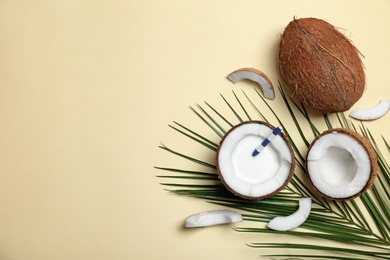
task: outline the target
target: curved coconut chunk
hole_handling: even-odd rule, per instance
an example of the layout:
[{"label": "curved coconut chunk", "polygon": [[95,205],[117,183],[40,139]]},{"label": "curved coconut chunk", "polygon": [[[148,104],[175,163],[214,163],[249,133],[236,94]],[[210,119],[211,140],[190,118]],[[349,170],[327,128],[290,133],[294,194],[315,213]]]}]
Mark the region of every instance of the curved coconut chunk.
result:
[{"label": "curved coconut chunk", "polygon": [[311,210],[311,198],[303,198],[299,200],[299,207],[297,211],[296,211],[292,214],[288,216],[283,216],[285,217],[280,216],[273,218],[267,225],[268,228],[279,231],[285,231],[293,229],[298,227],[305,222],[309,215]]},{"label": "curved coconut chunk", "polygon": [[216,210],[212,211],[207,211],[196,214],[194,214],[188,217],[185,221],[185,227],[189,228],[198,227],[205,227],[223,224],[239,222],[243,221],[242,215],[236,212],[228,210]]},{"label": "curved coconut chunk", "polygon": [[325,135],[317,140],[311,149],[308,155],[307,160],[308,171],[312,182],[319,191],[328,196],[334,198],[345,198],[353,196],[361,190],[366,184],[369,179],[371,169],[369,156],[363,146],[353,138],[344,134],[333,133]]},{"label": "curved coconut chunk", "polygon": [[383,99],[379,101],[379,103],[375,106],[367,108],[359,108],[355,109],[351,112],[349,116],[356,119],[361,120],[374,120],[379,118],[385,115],[390,109],[390,99]]},{"label": "curved coconut chunk", "polygon": [[252,68],[241,68],[231,73],[227,76],[229,80],[235,84],[236,83],[242,80],[247,79],[257,83],[261,88],[263,92],[264,97],[268,99],[274,99],[275,97],[274,89],[272,83],[268,77],[262,72],[259,70]]},{"label": "curved coconut chunk", "polygon": [[257,123],[245,123],[231,131],[225,136],[223,141],[220,146],[218,153],[218,164],[219,172],[223,174],[223,179],[226,185],[239,194],[248,197],[261,197],[271,193],[280,188],[289,179],[293,157],[287,144],[281,136],[277,135],[272,141],[258,156],[254,157],[252,155],[253,150],[267,137],[272,130],[269,126]]}]

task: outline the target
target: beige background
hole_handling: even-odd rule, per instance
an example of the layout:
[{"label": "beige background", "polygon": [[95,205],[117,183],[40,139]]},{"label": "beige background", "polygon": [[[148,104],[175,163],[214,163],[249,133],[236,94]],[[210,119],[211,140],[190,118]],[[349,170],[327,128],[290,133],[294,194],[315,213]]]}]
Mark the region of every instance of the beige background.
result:
[{"label": "beige background", "polygon": [[[161,141],[175,149],[189,148],[197,157],[210,159],[211,155],[198,154],[196,146],[177,140],[178,134],[167,126],[175,120],[195,128],[204,129],[188,107],[204,101],[219,105],[220,93],[231,96],[231,90],[250,89],[252,85],[247,82],[235,87],[225,78],[228,73],[238,68],[246,66],[262,69],[277,85],[276,54],[279,35],[293,16],[302,17],[312,16],[326,20],[343,29],[364,55],[367,79],[367,91],[355,107],[373,106],[381,97],[390,96],[388,79],[390,55],[390,1],[285,1],[239,0],[209,1],[163,1],[11,0],[0,0],[0,259],[9,260],[32,259],[260,259],[261,251],[247,247],[245,243],[276,239],[261,235],[238,233],[225,226],[190,231],[182,229],[183,220],[192,213],[217,208],[202,201],[171,195],[164,191],[155,175],[162,174],[152,166],[180,166],[183,162],[157,148]],[[376,136],[384,135],[388,139],[389,115],[368,125]],[[280,104],[280,98],[273,103],[276,109]],[[278,241],[288,238],[280,236]]]}]

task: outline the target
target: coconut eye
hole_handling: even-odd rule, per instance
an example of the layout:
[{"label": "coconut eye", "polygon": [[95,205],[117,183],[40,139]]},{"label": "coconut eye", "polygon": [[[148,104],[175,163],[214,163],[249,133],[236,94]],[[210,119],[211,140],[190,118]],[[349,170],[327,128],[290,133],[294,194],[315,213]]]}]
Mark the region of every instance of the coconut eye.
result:
[{"label": "coconut eye", "polygon": [[220,144],[217,153],[217,171],[222,182],[232,193],[243,198],[250,199],[263,199],[275,194],[287,185],[293,174],[295,165],[294,155],[291,146],[285,137],[281,134],[276,135],[273,139],[257,156],[253,156],[253,151],[268,137],[272,134],[274,127],[264,122],[258,121],[248,121],[234,127],[225,135]]},{"label": "coconut eye", "polygon": [[370,143],[362,136],[356,133],[346,129],[334,129],[325,132],[315,139],[309,149],[306,162],[307,170],[310,179],[315,188],[325,197],[330,199],[343,200],[351,199],[357,197],[369,188],[373,183],[378,167],[374,151]]}]

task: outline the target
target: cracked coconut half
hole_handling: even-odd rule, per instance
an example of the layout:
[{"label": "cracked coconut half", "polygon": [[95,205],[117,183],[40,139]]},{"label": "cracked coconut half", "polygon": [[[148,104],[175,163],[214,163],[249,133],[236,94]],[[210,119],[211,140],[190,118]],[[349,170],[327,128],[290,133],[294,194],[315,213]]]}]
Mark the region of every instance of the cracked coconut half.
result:
[{"label": "cracked coconut half", "polygon": [[350,130],[340,128],[336,128],[325,131],[315,139],[309,148],[306,163],[307,170],[310,180],[317,191],[324,197],[334,200],[349,200],[357,197],[371,187],[373,183],[378,170],[378,165],[374,149],[368,140],[359,134]]},{"label": "cracked coconut half", "polygon": [[265,122],[259,121],[248,121],[235,126],[226,133],[219,146],[217,153],[217,169],[219,177],[228,190],[238,196],[246,199],[257,200],[266,198],[277,193],[287,185],[293,174],[295,166],[294,154],[289,142],[283,134],[279,133],[273,137],[271,141],[263,148],[259,154],[254,155],[254,151],[274,132],[275,127]]}]

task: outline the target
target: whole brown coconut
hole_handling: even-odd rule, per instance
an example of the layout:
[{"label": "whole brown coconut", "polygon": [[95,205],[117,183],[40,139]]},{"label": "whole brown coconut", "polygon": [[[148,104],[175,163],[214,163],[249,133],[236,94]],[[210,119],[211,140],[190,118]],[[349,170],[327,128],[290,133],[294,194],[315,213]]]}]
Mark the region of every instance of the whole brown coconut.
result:
[{"label": "whole brown coconut", "polygon": [[298,100],[305,104],[322,113],[339,112],[345,111],[351,108],[354,103],[361,98],[365,88],[365,78],[364,69],[357,48],[341,33],[332,25],[322,20],[314,18],[302,18],[291,21],[285,29],[280,41],[279,52],[279,68],[281,76],[287,85],[291,96],[295,96]]}]

